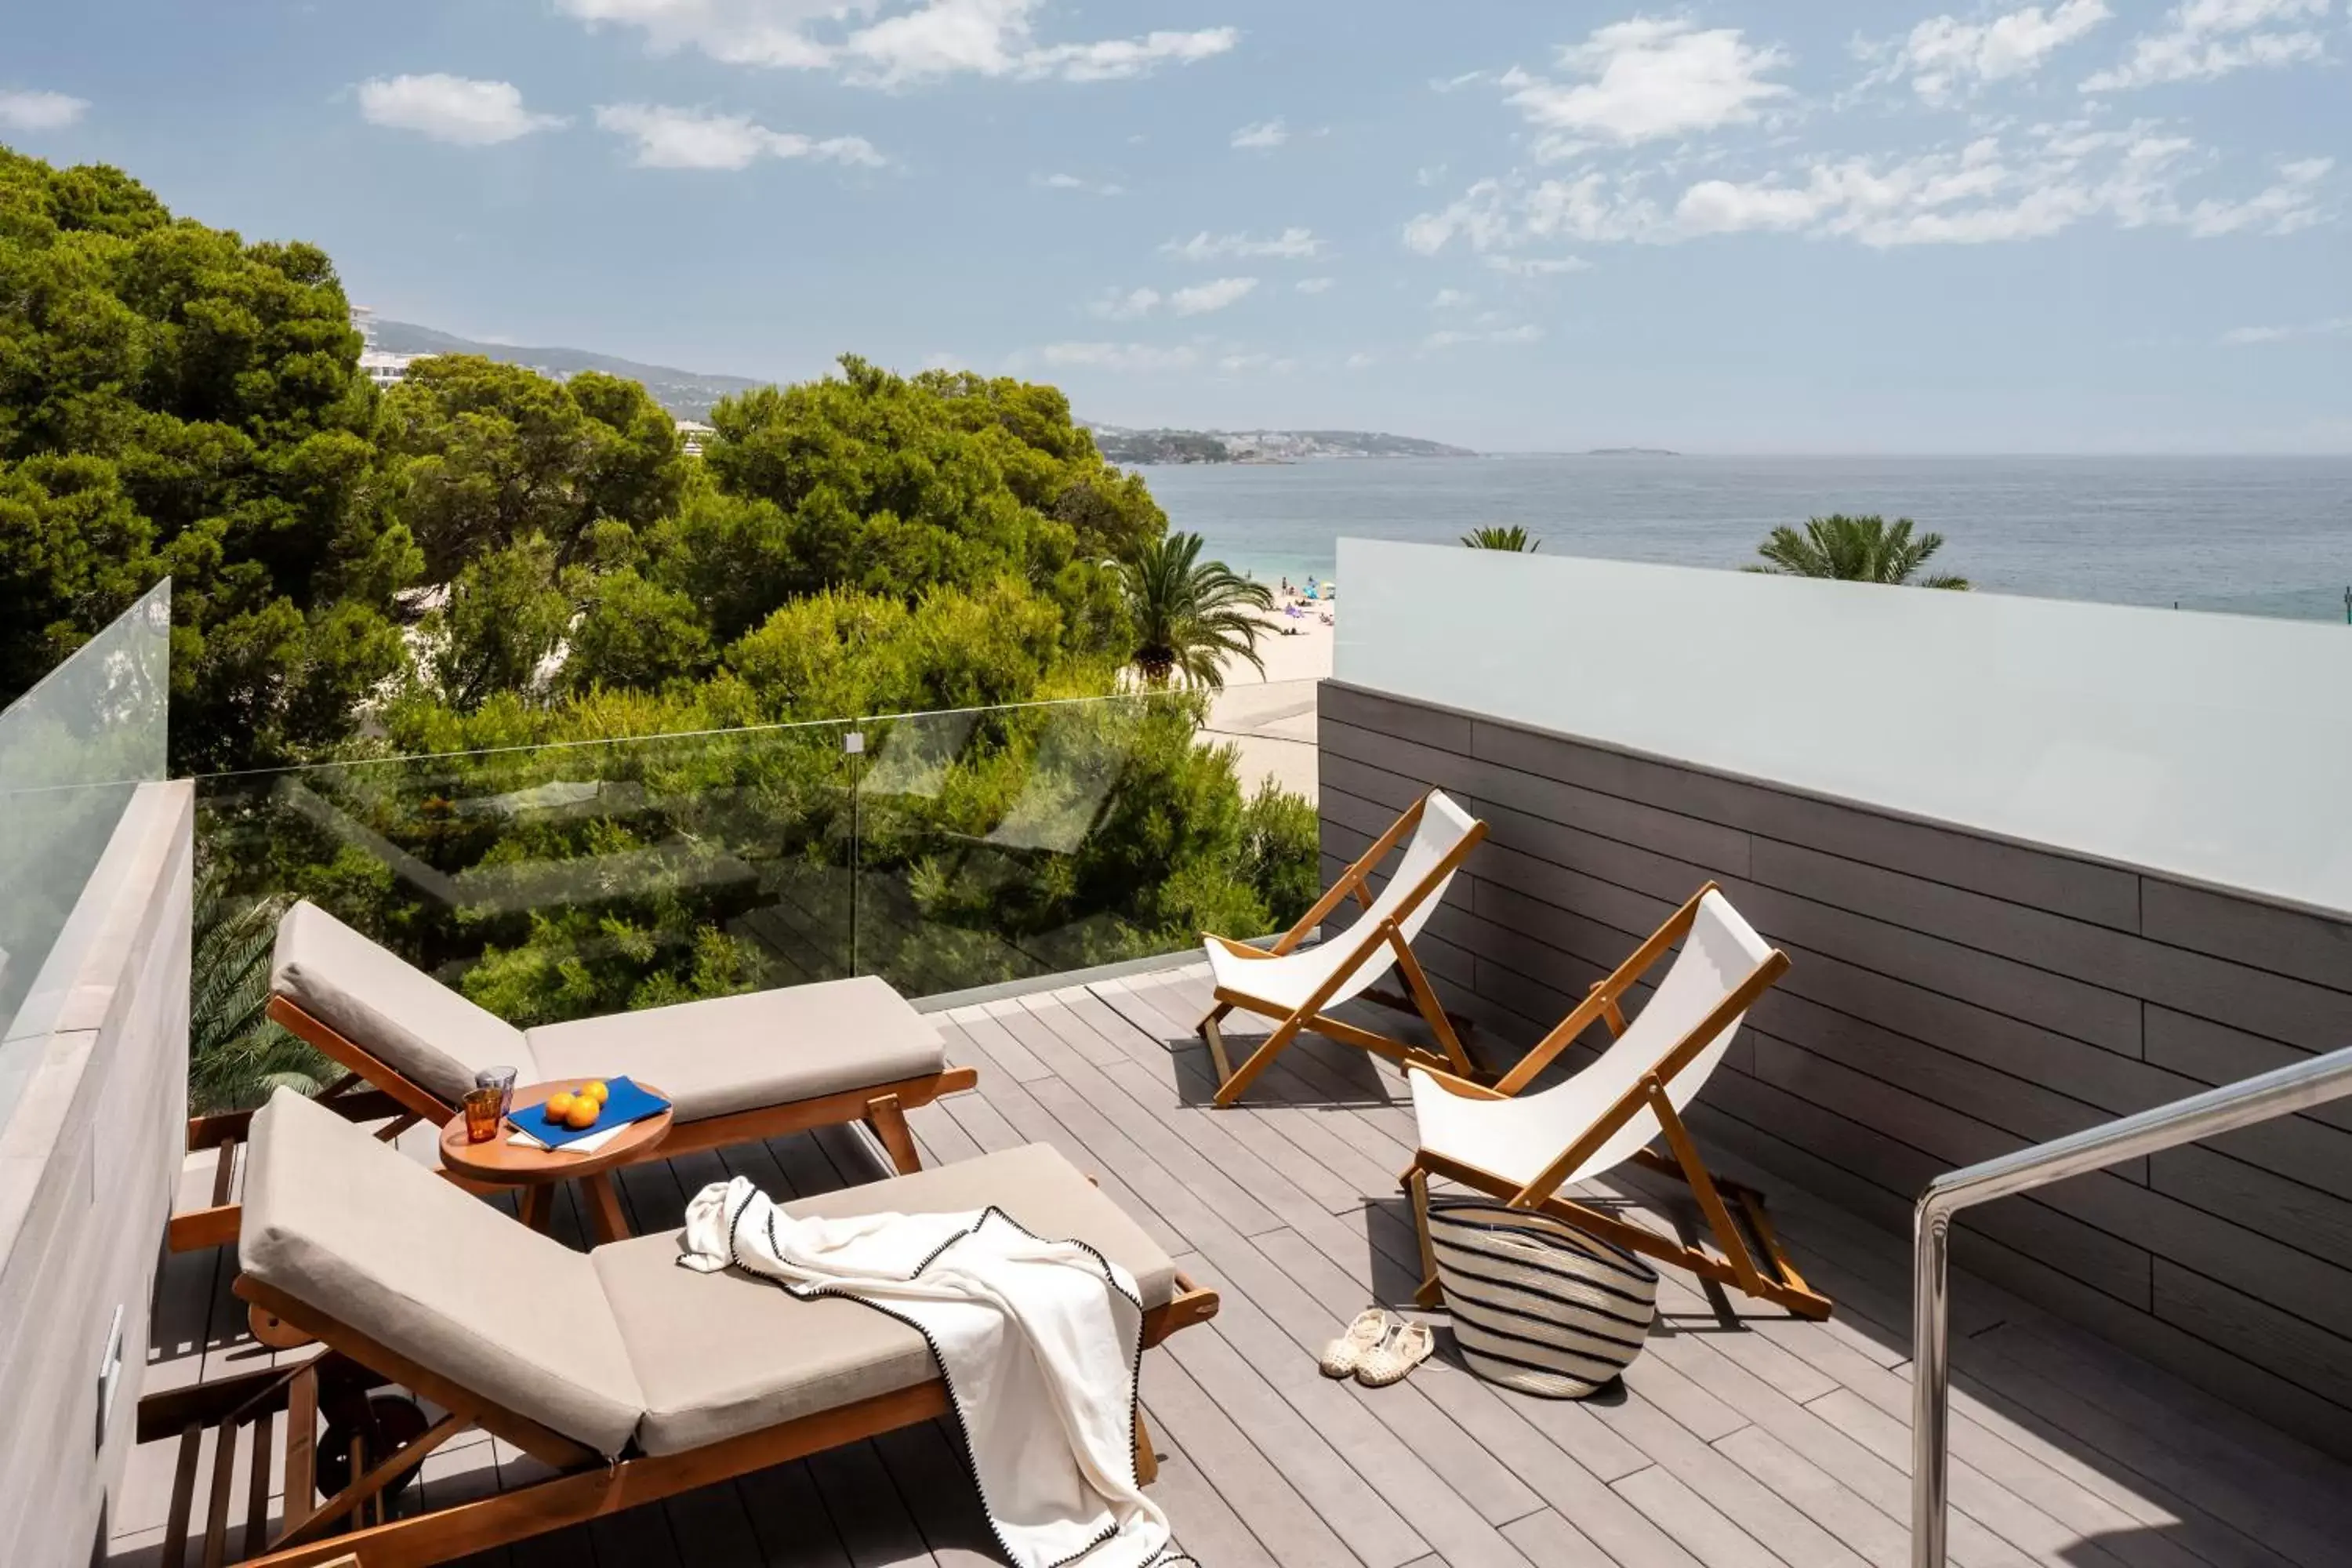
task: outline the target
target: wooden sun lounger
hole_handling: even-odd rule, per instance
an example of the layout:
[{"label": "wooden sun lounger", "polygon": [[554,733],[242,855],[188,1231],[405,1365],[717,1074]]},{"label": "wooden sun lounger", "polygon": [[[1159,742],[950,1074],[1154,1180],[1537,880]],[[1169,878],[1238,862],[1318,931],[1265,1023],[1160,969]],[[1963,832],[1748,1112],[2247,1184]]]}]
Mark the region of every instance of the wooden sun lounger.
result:
[{"label": "wooden sun lounger", "polygon": [[[421,1568],[543,1534],[951,1413],[949,1389],[939,1376],[680,1450],[647,1454],[633,1441],[613,1460],[585,1443],[354,1327],[334,1307],[262,1279],[268,1266],[251,1258],[233,1288],[248,1303],[317,1339],[324,1351],[299,1365],[151,1397],[139,1410],[142,1442],[181,1434],[192,1483],[195,1436],[207,1426],[217,1432],[216,1478],[229,1475],[241,1432],[253,1432],[250,1474],[270,1476],[272,1432],[282,1415],[284,1508],[274,1530],[265,1523],[266,1492],[256,1500],[239,1540],[229,1541],[225,1484],[217,1481],[204,1541],[205,1562],[270,1568],[325,1568],[352,1553],[368,1568]],[[1169,1268],[1165,1255],[1052,1152],[1033,1146],[913,1177],[928,1186],[903,1207],[922,1213],[961,1172],[972,1171],[981,1203],[992,1202],[988,1166],[999,1186],[1060,1173],[1047,1186],[1067,1207],[1074,1184],[1098,1226],[1122,1232],[1129,1251],[1149,1248],[1168,1285],[1166,1300],[1143,1313],[1141,1339],[1146,1348],[1216,1314],[1218,1295]],[[278,1207],[302,1209],[289,1227],[314,1251],[341,1230],[335,1192],[412,1186],[416,1180],[348,1140],[290,1119],[313,1109],[282,1091],[270,1137],[286,1140],[311,1164],[270,1174],[279,1191],[289,1179],[315,1190]],[[552,1468],[556,1475],[512,1490],[396,1517],[387,1500],[432,1452],[470,1428],[489,1432]],[[431,1184],[373,1200],[415,1206],[443,1194],[471,1214],[441,1211],[459,1268],[499,1268],[499,1236],[529,1235],[506,1217]],[[749,1291],[817,1325],[827,1321],[818,1309],[849,1308],[862,1328],[866,1310],[847,1302],[794,1302],[772,1283],[675,1271],[689,1289]],[[369,1395],[391,1384],[408,1391],[437,1412],[402,1441],[386,1436]],[[900,1199],[890,1181],[825,1198],[848,1212],[883,1212]],[[317,1498],[324,1439],[339,1444],[332,1463],[351,1479],[330,1499]],[[1156,1463],[1139,1403],[1134,1442],[1139,1481],[1155,1479]],[[186,1541],[189,1486],[176,1489],[173,1529]],[[344,1267],[362,1276],[385,1259],[362,1253]],[[595,1261],[543,1243],[583,1268]],[[644,1238],[620,1247],[660,1248],[666,1239]],[[347,1217],[364,1228],[365,1197]],[[271,1159],[290,1159],[282,1142]]]},{"label": "wooden sun lounger", "polygon": [[[381,1123],[376,1135],[388,1142],[419,1122],[441,1128],[461,1112],[449,1083],[429,1085],[423,1067],[405,1068],[385,1058],[383,1046],[354,1038],[355,1026],[331,1025],[288,993],[283,955],[299,920],[315,942],[323,936],[352,953],[366,946],[372,964],[396,967],[401,984],[439,1008],[464,1010],[454,1016],[467,1026],[507,1031],[513,1043],[493,1040],[478,1049],[502,1061],[529,1056],[522,1036],[310,906],[297,906],[281,923],[279,980],[267,1008],[268,1016],[347,1070],[316,1101],[356,1122]],[[658,1161],[832,1125],[863,1122],[901,1174],[921,1168],[905,1112],[977,1085],[977,1069],[946,1064],[934,1037],[928,1052],[893,1053],[887,1058],[924,1071],[698,1117],[686,1095],[670,1132],[639,1158]],[[216,1150],[210,1205],[173,1215],[166,1242],[176,1252],[231,1243],[238,1233],[239,1207],[234,1201],[236,1163],[247,1136],[250,1113],[237,1112],[193,1119],[188,1128],[189,1151]],[[586,1028],[623,1029],[633,1017],[665,1036],[700,1034],[695,1021],[805,993],[794,990],[724,998],[531,1032],[559,1036]],[[468,1080],[448,1042],[421,1047],[411,1040],[408,1049],[436,1068],[443,1079]],[[628,1070],[628,1062],[598,1059],[593,1046],[574,1045],[568,1055],[587,1055],[601,1073]],[[676,1095],[682,1088],[667,1070],[646,1075]],[[809,1042],[785,1037],[773,1043],[778,1053],[808,1048]],[[895,1016],[915,1017],[904,1003],[886,995]],[[385,1027],[398,1029],[408,1021],[392,1018]],[[879,989],[879,980],[854,984]]]}]

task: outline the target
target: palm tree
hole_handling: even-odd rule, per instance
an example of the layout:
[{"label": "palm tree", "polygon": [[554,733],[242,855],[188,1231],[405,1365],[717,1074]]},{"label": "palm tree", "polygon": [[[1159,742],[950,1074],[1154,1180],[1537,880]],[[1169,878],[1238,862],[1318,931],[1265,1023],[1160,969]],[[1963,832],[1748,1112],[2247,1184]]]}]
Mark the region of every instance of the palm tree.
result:
[{"label": "palm tree", "polygon": [[313,1097],[326,1085],[330,1063],[318,1052],[267,1017],[275,930],[280,910],[277,900],[245,900],[230,894],[217,864],[210,864],[197,874],[194,891],[189,1082],[191,1109],[199,1113],[251,1109],[277,1087],[290,1087]]},{"label": "palm tree", "polygon": [[1913,538],[1913,521],[1899,518],[1890,527],[1882,517],[1837,514],[1809,520],[1802,532],[1785,525],[1776,527],[1758,550],[1767,563],[1746,568],[1758,573],[1965,591],[1971,585],[1965,577],[1940,574],[1913,582],[1916,573],[1944,546],[1943,535],[1930,531]]},{"label": "palm tree", "polygon": [[1540,540],[1530,537],[1524,527],[1517,525],[1504,526],[1481,526],[1461,538],[1460,543],[1468,548],[1533,553],[1539,549]]},{"label": "palm tree", "polygon": [[1198,534],[1179,532],[1142,545],[1119,569],[1135,639],[1132,659],[1147,684],[1159,688],[1174,682],[1222,689],[1224,659],[1233,655],[1246,659],[1263,674],[1265,666],[1255,647],[1267,626],[1256,614],[1273,606],[1268,588],[1234,574],[1222,561],[1198,562],[1202,541]]}]

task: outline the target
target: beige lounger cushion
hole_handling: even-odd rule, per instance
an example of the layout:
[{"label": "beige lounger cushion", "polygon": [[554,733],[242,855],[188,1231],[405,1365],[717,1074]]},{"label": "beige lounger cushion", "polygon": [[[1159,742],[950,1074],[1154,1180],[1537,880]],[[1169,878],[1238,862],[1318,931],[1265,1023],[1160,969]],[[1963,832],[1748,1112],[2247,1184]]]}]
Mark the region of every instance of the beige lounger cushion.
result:
[{"label": "beige lounger cushion", "polygon": [[[703,1275],[680,1268],[675,1233],[642,1237],[596,1249],[593,1261],[649,1406],[637,1436],[648,1454],[677,1452],[859,1400],[906,1389],[938,1374],[923,1336],[877,1310],[844,1299],[799,1302],[775,1284],[736,1272]],[[995,1205],[1040,1237],[1083,1239],[1135,1275],[1147,1308],[1165,1305],[1173,1296],[1174,1264],[1140,1227],[1052,1147],[1031,1145],[787,1205],[788,1213],[832,1217],[881,1212],[959,1212]]]},{"label": "beige lounger cushion", "polygon": [[427,975],[307,900],[293,905],[278,922],[271,988],[414,1083],[455,1108],[473,1087],[476,1072],[490,1066],[513,1066],[526,1084],[543,1078],[521,1032]]},{"label": "beige lounger cushion", "polygon": [[[527,1228],[332,1113],[282,1088],[254,1118],[238,1249],[243,1272],[331,1315],[390,1350],[505,1407],[608,1454],[618,1453],[635,1430],[645,1405],[628,1353],[590,1258]],[[690,1319],[672,1329],[684,1340],[699,1337]]]},{"label": "beige lounger cushion", "polygon": [[528,1046],[543,1079],[632,1077],[658,1087],[674,1100],[677,1121],[692,1121],[936,1074],[945,1067],[943,1041],[936,1026],[880,978],[865,975],[539,1026],[527,1032]]}]

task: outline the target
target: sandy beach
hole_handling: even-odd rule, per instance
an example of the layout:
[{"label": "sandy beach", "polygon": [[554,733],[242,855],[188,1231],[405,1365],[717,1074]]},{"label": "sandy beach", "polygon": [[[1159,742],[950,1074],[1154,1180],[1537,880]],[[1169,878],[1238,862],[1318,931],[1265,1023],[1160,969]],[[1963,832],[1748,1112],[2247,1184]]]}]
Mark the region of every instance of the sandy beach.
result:
[{"label": "sandy beach", "polygon": [[[1235,745],[1240,754],[1239,773],[1245,786],[1252,789],[1269,773],[1286,789],[1317,799],[1316,683],[1332,674],[1335,627],[1320,618],[1328,611],[1336,615],[1338,606],[1278,596],[1276,609],[1264,616],[1269,629],[1257,644],[1263,672],[1244,660],[1229,659],[1224,672],[1226,687],[1213,701],[1208,734]],[[1297,617],[1285,613],[1291,603],[1301,606]]]}]

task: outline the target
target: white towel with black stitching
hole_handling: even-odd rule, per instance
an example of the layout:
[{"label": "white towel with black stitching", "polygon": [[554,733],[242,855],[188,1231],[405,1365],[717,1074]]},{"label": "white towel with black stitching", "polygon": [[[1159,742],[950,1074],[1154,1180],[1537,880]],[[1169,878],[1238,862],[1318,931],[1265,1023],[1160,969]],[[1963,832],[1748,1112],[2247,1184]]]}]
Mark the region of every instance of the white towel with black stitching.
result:
[{"label": "white towel with black stitching", "polygon": [[688,1206],[680,1262],[701,1272],[736,1267],[774,1280],[795,1296],[845,1295],[909,1324],[928,1339],[950,1389],[985,1509],[1005,1555],[1018,1568],[1140,1568],[1175,1560],[1168,1519],[1138,1484],[1132,1449],[1143,1308],[1130,1274],[1083,1243],[1036,1237],[996,1208],[950,1215],[873,1215],[837,1219],[794,1218],[740,1177],[705,1187]]}]

